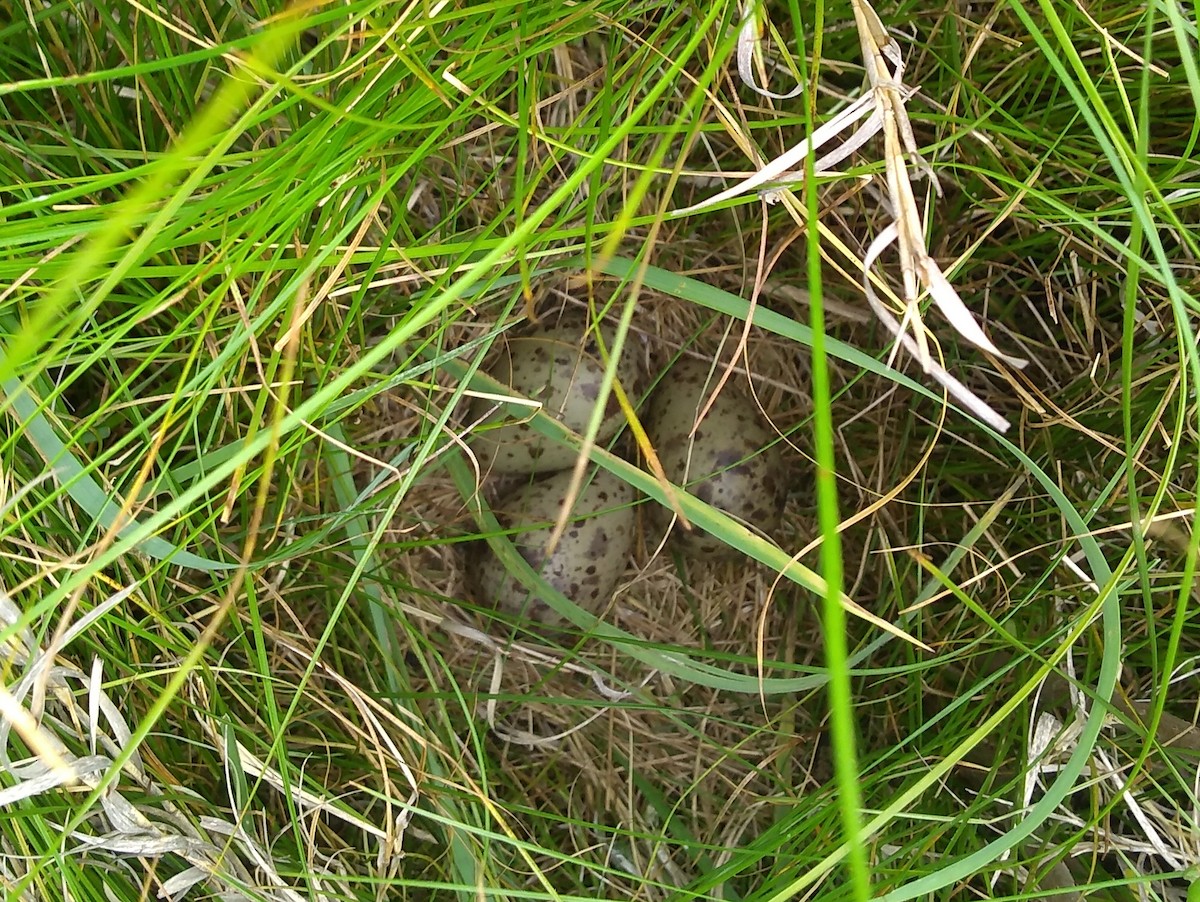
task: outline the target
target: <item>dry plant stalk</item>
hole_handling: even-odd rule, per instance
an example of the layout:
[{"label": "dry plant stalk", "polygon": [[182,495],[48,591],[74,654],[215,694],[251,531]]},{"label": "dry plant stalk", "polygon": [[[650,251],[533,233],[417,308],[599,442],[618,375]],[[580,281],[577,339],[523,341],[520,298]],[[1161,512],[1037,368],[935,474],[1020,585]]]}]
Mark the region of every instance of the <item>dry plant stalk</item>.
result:
[{"label": "dry plant stalk", "polygon": [[[259,833],[257,819],[244,815],[231,821],[218,816],[233,805],[204,799],[183,785],[163,782],[165,770],[146,766],[138,749],[129,750],[134,733],[117,703],[104,688],[101,661],[96,657],[87,673],[53,649],[39,645],[24,612],[0,586],[0,631],[9,635],[0,648],[0,769],[6,780],[0,795],[0,811],[33,798],[66,791],[81,793],[100,791],[95,806],[75,829],[62,834],[60,855],[89,860],[90,867],[109,867],[146,881],[160,899],[181,899],[198,886],[230,902],[301,902],[305,898],[278,872],[269,855],[270,841]],[[38,859],[4,841],[0,845],[0,885],[9,886],[24,878]],[[133,586],[114,593],[69,627],[56,647],[62,649],[134,593]],[[340,895],[350,892],[340,875],[313,867],[312,885]],[[167,879],[155,873],[163,856],[186,864]],[[19,896],[7,894],[4,899],[33,900],[32,890]]]},{"label": "dry plant stalk", "polygon": [[[911,182],[916,176],[925,175],[936,185],[935,175],[919,154],[905,104],[917,91],[903,84],[904,63],[899,44],[892,38],[867,0],[852,0],[867,75],[867,87],[863,94],[809,136],[740,183],[692,207],[674,211],[678,214],[695,212],[758,189],[767,201],[778,200],[782,188],[802,182],[804,171],[796,172],[811,151],[815,152],[865,118],[836,148],[815,158],[814,174],[826,175],[878,133],[883,135],[887,211],[892,221],[871,242],[862,261],[862,289],[875,315],[946,392],[972,414],[998,431],[1006,431],[1010,423],[932,358],[927,337],[932,334],[922,321],[918,301],[925,291],[959,334],[984,351],[1016,368],[1025,367],[1027,360],[1004,354],[992,343],[928,251]],[[751,65],[759,34],[758,3],[748,0],[744,6],[744,23],[738,37],[738,68],[741,79],[759,94],[774,98],[795,96],[798,91],[779,96],[757,85]],[[882,301],[871,282],[871,267],[892,243],[898,246],[902,291],[899,316]]]}]

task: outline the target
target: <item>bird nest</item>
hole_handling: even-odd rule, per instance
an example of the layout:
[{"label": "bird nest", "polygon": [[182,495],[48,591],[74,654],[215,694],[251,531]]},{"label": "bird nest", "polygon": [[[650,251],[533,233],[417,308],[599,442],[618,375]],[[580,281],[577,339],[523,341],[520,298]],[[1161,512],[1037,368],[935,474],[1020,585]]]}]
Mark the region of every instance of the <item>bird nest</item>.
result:
[{"label": "bird nest", "polygon": [[[415,628],[438,654],[441,672],[413,678],[415,696],[439,697],[449,691],[466,701],[473,728],[487,740],[462,752],[487,757],[469,769],[502,775],[490,783],[491,802],[507,811],[527,836],[554,830],[560,850],[600,865],[610,879],[624,870],[640,884],[653,875],[672,886],[688,871],[691,855],[637,844],[636,837],[657,835],[665,799],[695,842],[732,849],[772,820],[781,789],[780,773],[790,774],[787,793],[824,780],[819,722],[803,693],[760,695],[752,689],[759,676],[811,674],[820,664],[820,628],[813,597],[769,569],[741,556],[698,560],[680,556],[647,527],[643,510],[633,554],[601,619],[632,637],[632,644],[583,632],[550,636],[531,623],[516,624],[472,599],[469,571],[478,549],[463,541],[477,530],[461,490],[440,470],[417,482],[404,498],[403,513],[388,524],[383,543],[394,580],[406,588],[409,645]],[[740,351],[741,323],[712,316],[681,300],[642,294],[627,349],[648,372],[680,353],[736,365],[732,377],[751,392],[766,419],[788,438],[789,486],[779,543],[792,554],[806,548],[814,533],[809,462],[797,440],[809,411],[807,354],[790,342],[751,329]],[[401,439],[411,425],[413,405],[403,397],[390,397],[376,411],[377,421],[362,424],[375,445]],[[737,690],[701,685],[655,665],[681,656],[743,678]],[[580,305],[575,284],[565,283],[548,290],[540,309],[543,320]],[[485,319],[453,325],[450,340],[466,343],[494,326]],[[812,550],[802,562],[817,566]],[[496,493],[484,478],[484,493]]]}]

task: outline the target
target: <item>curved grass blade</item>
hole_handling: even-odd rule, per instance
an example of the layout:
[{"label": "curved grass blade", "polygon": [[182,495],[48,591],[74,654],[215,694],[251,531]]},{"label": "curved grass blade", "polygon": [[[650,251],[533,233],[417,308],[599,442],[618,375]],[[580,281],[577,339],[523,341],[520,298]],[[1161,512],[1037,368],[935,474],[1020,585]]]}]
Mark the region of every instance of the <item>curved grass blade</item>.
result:
[{"label": "curved grass blade", "polygon": [[[1066,642],[1013,697],[1008,703],[967,738],[960,749],[961,756],[982,741],[1038,685],[1097,616],[1102,620],[1102,654],[1093,705],[1079,735],[1075,750],[1041,798],[1012,829],[975,852],[879,897],[890,902],[905,902],[928,895],[968,877],[1025,841],[1056,812],[1091,762],[1092,752],[1103,728],[1120,669],[1122,647],[1120,597],[1114,574],[1124,571],[1124,562],[1114,571],[1085,522],[1054,479],[1019,448],[999,434],[993,439],[1019,462],[1052,499],[1084,553],[1094,581],[1101,589]],[[725,291],[656,267],[647,267],[644,274],[645,285],[741,319],[750,314],[747,302]],[[871,820],[852,842],[865,842],[941,779],[959,759],[950,755],[897,797],[894,803]],[[827,337],[827,353],[942,402],[935,392],[855,348]],[[807,345],[811,340],[811,329],[759,306],[752,313],[755,325]],[[791,899],[816,883],[849,853],[845,842],[839,848],[768,901]],[[620,278],[637,266],[631,261],[613,258],[600,265],[603,271]]]}]

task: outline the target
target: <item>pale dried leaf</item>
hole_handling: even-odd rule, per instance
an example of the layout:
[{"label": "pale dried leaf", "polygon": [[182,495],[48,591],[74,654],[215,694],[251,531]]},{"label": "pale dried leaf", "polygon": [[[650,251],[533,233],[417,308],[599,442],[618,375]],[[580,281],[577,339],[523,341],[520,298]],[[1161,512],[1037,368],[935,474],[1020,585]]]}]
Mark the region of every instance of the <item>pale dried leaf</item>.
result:
[{"label": "pale dried leaf", "polygon": [[933,259],[922,254],[917,260],[918,274],[938,308],[959,334],[981,349],[990,353],[1017,369],[1024,368],[1029,362],[1023,358],[1008,355],[1002,352],[991,342]]},{"label": "pale dried leaf", "polygon": [[1032,766],[1025,772],[1022,807],[1028,807],[1032,801],[1040,775],[1052,766],[1043,759],[1063,729],[1063,723],[1049,713],[1044,712],[1039,715],[1027,745],[1027,757]]},{"label": "pale dried leaf", "polygon": [[1126,780],[1120,771],[1102,748],[1097,747],[1094,752],[1095,757],[1109,782],[1116,788],[1117,793],[1131,813],[1145,836],[1148,846],[1166,862],[1172,870],[1181,871],[1187,866],[1180,857],[1167,847],[1161,835],[1134,794],[1128,790]]},{"label": "pale dried leaf", "polygon": [[799,84],[791,91],[785,94],[776,93],[758,85],[755,79],[753,62],[755,50],[760,46],[759,31],[759,22],[757,16],[757,5],[755,0],[748,0],[744,7],[744,19],[738,35],[737,48],[737,66],[740,79],[759,95],[772,99],[785,100],[798,96],[803,90],[803,85]]},{"label": "pale dried leaf", "polygon": [[821,147],[851,124],[871,112],[873,99],[869,94],[859,98],[826,123],[815,130],[813,134],[788,151],[773,160],[752,176],[706,200],[692,206],[672,211],[672,215],[682,215],[697,212],[754,190],[792,172],[808,155],[810,146],[815,150]]},{"label": "pale dried leaf", "polygon": [[186,857],[194,855],[202,849],[216,851],[211,845],[180,836],[151,833],[141,834],[130,834],[112,833],[100,836],[93,836],[75,833],[73,837],[78,841],[81,849],[101,849],[123,855],[150,856],[159,856],[171,853],[179,854]]},{"label": "pale dried leaf", "polygon": [[119,793],[114,791],[108,791],[101,798],[101,804],[103,809],[108,817],[114,832],[128,834],[149,833],[153,828],[152,822]]},{"label": "pale dried leaf", "polygon": [[181,897],[194,887],[209,877],[209,872],[197,866],[191,866],[163,882],[158,893],[158,899],[175,899]]},{"label": "pale dried leaf", "polygon": [[70,761],[61,766],[49,767],[37,760],[24,769],[22,773],[31,774],[13,785],[0,791],[0,808],[4,808],[18,801],[48,792],[61,786],[80,782],[84,776],[102,772],[112,763],[110,759],[99,756],[90,756]]},{"label": "pale dried leaf", "polygon": [[876,316],[909,353],[920,361],[924,357],[924,369],[956,401],[966,410],[999,432],[1007,431],[1010,424],[1002,417],[933,359],[928,353],[922,354],[921,349],[908,331],[903,329],[899,321],[879,298],[869,278],[870,267],[885,247],[895,240],[897,228],[894,222],[881,232],[872,243],[864,259],[864,270],[862,280],[863,290]]}]

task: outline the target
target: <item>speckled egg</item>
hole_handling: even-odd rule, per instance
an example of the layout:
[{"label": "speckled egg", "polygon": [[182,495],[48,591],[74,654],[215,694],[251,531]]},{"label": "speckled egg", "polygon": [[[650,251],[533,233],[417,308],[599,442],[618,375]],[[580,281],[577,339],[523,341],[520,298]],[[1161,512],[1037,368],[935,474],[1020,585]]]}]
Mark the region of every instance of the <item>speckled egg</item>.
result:
[{"label": "speckled egg", "polygon": [[[486,370],[491,377],[512,388],[517,395],[542,403],[543,411],[579,434],[585,432],[600,392],[605,368],[593,333],[582,320],[573,320],[506,341],[499,358]],[[514,422],[514,416],[503,411],[495,413],[475,434],[471,443],[483,466],[498,474],[532,473],[547,474],[573,466],[578,451],[540,435],[526,422]],[[625,419],[614,396],[610,394],[596,442],[606,443],[615,436]],[[632,354],[624,354],[617,367],[617,377],[629,394],[637,393],[637,366]],[[494,403],[482,398],[472,406],[472,420],[482,417]],[[607,349],[611,349],[616,329],[604,323],[600,326]]]},{"label": "speckled egg", "polygon": [[[554,552],[548,556],[544,552],[554,524],[566,500],[572,474],[570,470],[525,485],[495,506],[497,517],[504,526],[517,531],[509,536],[520,554],[551,586],[583,608],[599,616],[607,608],[617,582],[630,557],[635,536],[634,489],[606,471],[596,471],[581,490],[572,511],[572,516]],[[503,564],[488,548],[479,564],[476,581],[480,601],[492,604],[507,614],[525,616],[553,627],[566,626],[568,622],[545,601],[530,592],[506,570]]]},{"label": "speckled egg", "polygon": [[[755,401],[740,387],[738,375],[727,381],[690,442],[688,437],[697,416],[720,377],[720,368],[711,373],[708,361],[678,360],[656,386],[647,422],[649,434],[668,478],[705,502],[733,516],[767,537],[777,531],[782,518],[785,491],[780,444],[771,444],[776,434],[764,423]],[[677,526],[674,539],[683,552],[707,557],[736,551],[696,526],[689,532]],[[652,517],[663,530],[673,514],[664,506],[654,506]]]}]

